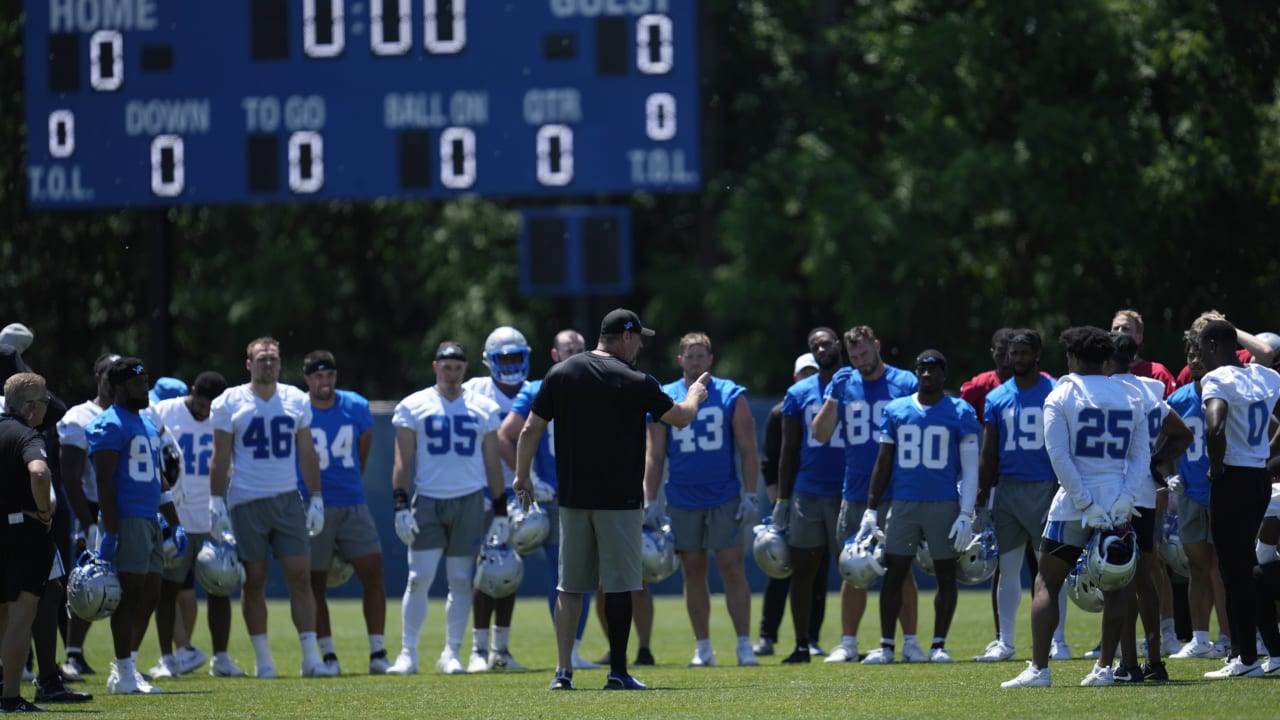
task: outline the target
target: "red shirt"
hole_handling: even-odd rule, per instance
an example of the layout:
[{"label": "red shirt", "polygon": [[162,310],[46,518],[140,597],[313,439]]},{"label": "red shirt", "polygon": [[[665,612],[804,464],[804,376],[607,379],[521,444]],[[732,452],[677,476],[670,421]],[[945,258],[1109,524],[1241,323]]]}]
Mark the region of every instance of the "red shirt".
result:
[{"label": "red shirt", "polygon": [[977,413],[980,424],[984,423],[985,399],[990,392],[1001,385],[1005,381],[1000,379],[995,370],[990,370],[975,376],[961,386],[960,397],[971,404]]},{"label": "red shirt", "polygon": [[[1176,386],[1179,387],[1192,383],[1194,379],[1189,369],[1189,366],[1184,366],[1177,376],[1176,381]],[[1249,351],[1244,349],[1239,349],[1236,353],[1241,362],[1247,364],[1253,361],[1253,357]]]},{"label": "red shirt", "polygon": [[1168,398],[1173,393],[1177,386],[1173,375],[1167,367],[1159,363],[1147,360],[1143,360],[1132,366],[1129,372],[1136,376],[1153,378],[1162,382],[1165,386],[1164,398]]}]

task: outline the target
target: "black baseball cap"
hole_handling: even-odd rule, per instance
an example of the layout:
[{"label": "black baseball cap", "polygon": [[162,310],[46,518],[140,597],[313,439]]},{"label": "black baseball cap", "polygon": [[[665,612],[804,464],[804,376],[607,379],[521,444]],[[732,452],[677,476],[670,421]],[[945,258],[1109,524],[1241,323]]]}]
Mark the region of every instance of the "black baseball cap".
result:
[{"label": "black baseball cap", "polygon": [[107,372],[108,380],[112,386],[119,386],[138,376],[146,376],[147,372],[141,359],[128,357],[118,359],[113,362]]},{"label": "black baseball cap", "polygon": [[915,365],[918,367],[922,365],[931,364],[937,364],[946,367],[947,361],[945,357],[940,351],[933,349],[929,349],[920,353],[917,357]]},{"label": "black baseball cap", "polygon": [[438,347],[433,358],[435,361],[448,360],[456,360],[466,362],[466,354],[462,345],[458,343],[450,341],[444,341]]},{"label": "black baseball cap", "polygon": [[621,334],[628,331],[633,332],[639,332],[642,336],[650,337],[656,335],[652,329],[644,327],[636,313],[626,309],[618,308],[608,313],[603,319],[600,330],[602,335],[610,335]]}]

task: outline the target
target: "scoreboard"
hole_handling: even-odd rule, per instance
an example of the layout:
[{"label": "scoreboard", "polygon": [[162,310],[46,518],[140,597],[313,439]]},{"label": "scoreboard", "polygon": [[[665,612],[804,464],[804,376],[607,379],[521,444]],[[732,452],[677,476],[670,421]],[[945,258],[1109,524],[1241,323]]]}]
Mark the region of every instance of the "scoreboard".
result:
[{"label": "scoreboard", "polygon": [[35,208],[64,208],[312,201],[401,197],[445,199],[462,195],[555,197],[618,193],[696,191],[700,184],[697,0],[26,0],[24,33],[28,203]]}]

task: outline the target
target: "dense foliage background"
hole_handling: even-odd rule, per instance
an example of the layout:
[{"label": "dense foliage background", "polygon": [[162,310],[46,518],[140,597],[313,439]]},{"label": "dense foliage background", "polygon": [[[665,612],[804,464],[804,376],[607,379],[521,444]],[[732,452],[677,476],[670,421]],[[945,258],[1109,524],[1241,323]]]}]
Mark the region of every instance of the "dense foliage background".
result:
[{"label": "dense foliage background", "polygon": [[[1051,336],[1070,324],[1107,324],[1116,308],[1135,307],[1147,318],[1146,356],[1181,368],[1181,332],[1200,310],[1216,307],[1249,331],[1280,330],[1271,302],[1280,286],[1275,228],[1280,226],[1280,13],[1272,3],[1189,0],[978,0],[703,0],[704,191],[695,196],[633,196],[638,288],[633,296],[575,300],[521,297],[516,287],[516,201],[184,208],[168,211],[170,258],[156,211],[48,213],[25,209],[21,2],[0,0],[0,323],[23,320],[38,334],[27,360],[73,398],[91,393],[90,364],[103,349],[141,354],[184,378],[214,368],[239,381],[245,342],[266,333],[283,339],[289,380],[300,381],[300,355],[319,346],[337,352],[346,383],[373,397],[397,398],[432,379],[426,352],[447,337],[478,349],[492,326],[515,323],[535,346],[535,375],[545,369],[550,338],[562,326],[577,325],[593,344],[597,319],[612,306],[628,304],[660,332],[640,363],[663,378],[675,375],[675,342],[685,330],[706,329],[716,343],[717,371],[761,393],[779,393],[812,325],[876,327],[890,362],[904,363],[925,347],[939,347],[952,358],[952,385],[990,365],[986,340],[999,325],[1030,325]],[[158,339],[167,318],[149,316],[153,281],[171,264],[171,354]],[[1064,371],[1060,350],[1050,341],[1044,360],[1049,370]]]}]

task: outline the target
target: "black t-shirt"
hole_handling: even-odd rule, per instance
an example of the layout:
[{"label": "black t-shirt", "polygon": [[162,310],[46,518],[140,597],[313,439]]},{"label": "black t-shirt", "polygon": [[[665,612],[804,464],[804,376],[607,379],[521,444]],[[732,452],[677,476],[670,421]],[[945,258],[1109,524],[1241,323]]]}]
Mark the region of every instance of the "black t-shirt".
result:
[{"label": "black t-shirt", "polygon": [[778,402],[770,411],[767,417],[764,439],[764,450],[761,465],[765,480],[766,486],[776,485],[779,481],[778,473],[782,441],[781,420],[782,403]]},{"label": "black t-shirt", "polygon": [[47,460],[44,443],[40,433],[12,415],[0,415],[0,513],[6,515],[24,510],[36,511],[37,507],[31,491],[31,480],[27,465],[31,460]]},{"label": "black t-shirt", "polygon": [[562,506],[583,509],[635,509],[643,506],[643,484],[648,416],[658,419],[673,407],[674,401],[662,391],[656,379],[615,356],[602,357],[586,351],[554,365],[548,373],[533,403],[532,411],[545,420],[555,422],[554,436],[559,500]]}]

